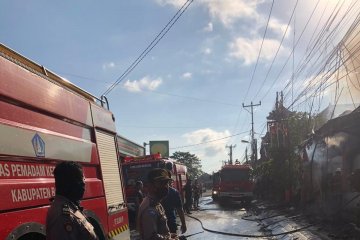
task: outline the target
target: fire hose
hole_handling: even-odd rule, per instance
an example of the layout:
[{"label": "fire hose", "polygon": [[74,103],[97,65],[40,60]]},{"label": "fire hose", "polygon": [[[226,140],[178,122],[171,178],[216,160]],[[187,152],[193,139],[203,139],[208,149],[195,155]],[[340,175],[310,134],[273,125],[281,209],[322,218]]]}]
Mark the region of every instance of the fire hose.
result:
[{"label": "fire hose", "polygon": [[281,233],[273,234],[257,235],[245,234],[231,233],[213,230],[211,229],[209,229],[203,226],[203,224],[201,220],[193,216],[191,216],[187,214],[187,216],[193,219],[198,221],[200,223],[203,230],[209,232],[216,234],[218,234],[230,236],[246,237],[251,238],[257,238],[272,237],[290,234],[301,231],[310,227],[314,225],[315,224],[310,224],[300,228],[294,230]]}]

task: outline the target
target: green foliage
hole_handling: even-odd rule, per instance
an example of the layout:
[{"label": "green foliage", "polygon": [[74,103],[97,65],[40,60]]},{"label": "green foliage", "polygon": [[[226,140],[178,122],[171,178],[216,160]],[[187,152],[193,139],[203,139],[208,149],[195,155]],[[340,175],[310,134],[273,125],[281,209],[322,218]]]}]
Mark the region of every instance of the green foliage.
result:
[{"label": "green foliage", "polygon": [[[287,114],[286,118],[276,119],[272,119],[283,123],[287,132],[280,136],[285,139],[284,144],[276,145],[278,144],[268,145],[267,149],[268,155],[268,159],[264,160],[260,165],[256,166],[255,170],[256,176],[260,179],[264,179],[268,182],[267,186],[270,190],[273,198],[280,200],[283,199],[285,191],[290,189],[294,192],[297,188],[301,177],[300,160],[297,153],[298,146],[305,140],[308,138],[311,131],[311,119],[308,113],[300,112],[292,112]],[[278,116],[279,114],[272,113],[272,116]]]},{"label": "green foliage", "polygon": [[203,173],[202,169],[201,160],[195,155],[188,152],[184,152],[176,151],[171,157],[171,158],[176,160],[180,163],[184,164],[187,168],[188,172],[188,175],[190,179],[195,179],[202,175]]},{"label": "green foliage", "polygon": [[301,112],[293,112],[289,118],[288,119],[289,139],[290,148],[293,150],[302,142],[309,137],[309,135],[311,132],[311,119],[307,113]]}]

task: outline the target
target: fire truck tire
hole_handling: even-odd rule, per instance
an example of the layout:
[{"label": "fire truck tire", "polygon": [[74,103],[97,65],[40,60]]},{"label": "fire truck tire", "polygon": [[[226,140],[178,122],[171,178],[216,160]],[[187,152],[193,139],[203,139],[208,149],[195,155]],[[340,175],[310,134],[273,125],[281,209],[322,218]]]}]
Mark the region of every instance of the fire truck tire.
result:
[{"label": "fire truck tire", "polygon": [[85,210],[84,213],[90,223],[93,225],[94,229],[95,232],[99,240],[106,240],[105,233],[100,221],[100,220],[95,213],[89,210]]},{"label": "fire truck tire", "polygon": [[31,222],[20,225],[16,228],[10,233],[6,239],[7,240],[44,240],[46,239],[45,235],[46,233],[45,226],[39,223]]}]

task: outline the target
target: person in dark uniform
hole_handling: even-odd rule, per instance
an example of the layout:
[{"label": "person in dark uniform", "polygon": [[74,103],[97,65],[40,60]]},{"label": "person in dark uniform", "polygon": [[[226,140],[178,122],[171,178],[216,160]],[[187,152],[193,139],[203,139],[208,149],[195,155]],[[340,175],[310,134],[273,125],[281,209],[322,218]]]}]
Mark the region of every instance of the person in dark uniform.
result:
[{"label": "person in dark uniform", "polygon": [[191,211],[192,203],[192,188],[191,179],[188,179],[185,186],[184,187],[183,191],[185,192],[185,203],[184,208],[186,212],[186,213],[191,214],[190,209]]},{"label": "person in dark uniform", "polygon": [[161,240],[178,239],[177,234],[171,234],[167,225],[167,220],[164,209],[160,202],[163,198],[167,196],[169,188],[169,183],[171,179],[168,175],[168,172],[164,169],[157,168],[150,171],[148,175],[148,179],[149,183],[148,188],[148,195],[145,197],[140,206],[137,221],[137,226],[141,236],[141,239],[146,240]]},{"label": "person in dark uniform", "polygon": [[135,203],[136,212],[137,212],[140,205],[144,198],[144,193],[142,192],[143,190],[143,182],[141,181],[137,181],[135,187],[136,188]]},{"label": "person in dark uniform", "polygon": [[58,163],[53,172],[55,179],[56,194],[52,201],[51,206],[48,211],[46,221],[46,239],[49,240],[98,240],[93,227],[86,218],[82,211],[83,209],[80,205],[80,201],[82,198],[85,191],[85,182],[82,168],[80,164],[70,161]]},{"label": "person in dark uniform", "polygon": [[[185,233],[187,230],[183,208],[183,206],[180,194],[176,189],[171,186],[170,185],[169,190],[169,191],[167,195],[161,202],[162,205],[165,211],[165,212],[167,219],[167,224],[171,233],[177,233],[176,212],[178,213],[181,223],[181,233]],[[168,171],[169,178],[171,178],[171,173],[172,172]]]},{"label": "person in dark uniform", "polygon": [[192,187],[193,195],[193,207],[194,209],[198,209],[199,207],[199,201],[201,190],[200,186],[197,179],[196,179]]}]

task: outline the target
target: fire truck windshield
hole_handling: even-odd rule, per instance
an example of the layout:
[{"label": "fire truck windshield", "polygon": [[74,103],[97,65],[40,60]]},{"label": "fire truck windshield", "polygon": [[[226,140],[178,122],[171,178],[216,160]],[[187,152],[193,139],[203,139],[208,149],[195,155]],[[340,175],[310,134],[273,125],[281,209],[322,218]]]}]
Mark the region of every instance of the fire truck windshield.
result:
[{"label": "fire truck windshield", "polygon": [[147,183],[147,177],[148,173],[151,169],[159,167],[159,163],[157,162],[155,163],[148,163],[132,165],[123,165],[123,174],[126,181],[126,185],[129,186],[134,186],[137,180],[138,181],[142,181],[143,183]]},{"label": "fire truck windshield", "polygon": [[224,181],[229,181],[240,180],[238,181],[245,180],[249,180],[250,176],[250,170],[248,169],[226,169],[221,172],[221,180]]}]

